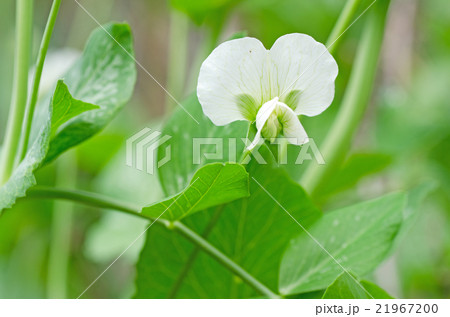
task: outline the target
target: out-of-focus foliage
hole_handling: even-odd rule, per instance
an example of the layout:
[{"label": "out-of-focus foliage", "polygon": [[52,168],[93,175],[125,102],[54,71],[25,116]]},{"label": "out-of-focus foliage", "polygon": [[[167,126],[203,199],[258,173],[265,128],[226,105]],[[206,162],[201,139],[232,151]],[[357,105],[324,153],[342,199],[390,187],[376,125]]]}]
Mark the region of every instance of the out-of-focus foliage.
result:
[{"label": "out-of-focus foliage", "polygon": [[169,0],[172,7],[185,13],[197,24],[202,24],[203,22],[210,23],[214,21],[214,19],[222,21],[232,6],[242,0]]},{"label": "out-of-focus foliage", "polygon": [[[336,179],[331,180],[321,203],[326,211],[384,194],[399,189],[411,189],[432,179],[437,185],[418,207],[417,215],[393,255],[393,266],[383,266],[375,276],[364,276],[397,298],[432,297],[448,298],[450,294],[450,139],[448,96],[450,65],[450,8],[446,0],[425,1],[415,0],[397,0],[391,9],[386,41],[372,103],[356,135],[351,152]],[[85,4],[90,13],[102,22],[112,19],[129,21],[135,35],[136,59],[164,85],[165,79],[169,10],[174,9],[187,13],[193,22],[186,33],[189,38],[189,61],[193,61],[198,48],[204,44],[198,33],[198,25],[219,29],[223,25],[221,40],[238,31],[247,30],[249,36],[260,38],[268,48],[281,35],[292,32],[307,33],[324,43],[345,2],[332,0],[302,1],[293,0],[193,1],[174,0],[161,5],[154,2],[150,11],[147,0],[117,0],[113,7],[110,0],[99,0]],[[77,149],[76,186],[144,205],[160,200],[183,189],[195,171],[192,166],[179,166],[182,178],[177,186],[169,168],[160,170],[173,184],[160,184],[156,176],[143,174],[125,165],[124,141],[144,126],[159,127],[163,117],[154,118],[154,114],[161,114],[164,92],[144,71],[139,70],[137,89],[132,101],[107,130]],[[46,201],[21,201],[0,217],[0,298],[23,298],[46,297],[48,285],[48,258],[53,216],[53,203]],[[67,289],[69,298],[77,297],[146,227],[146,220],[121,220],[128,216],[76,205],[73,222],[71,226]],[[343,37],[341,46],[335,54],[339,67],[335,99],[329,110],[313,121],[302,117],[302,122],[319,147],[339,107],[351,67],[364,16]],[[0,19],[2,46],[0,56],[0,135],[3,136],[9,106],[14,48],[14,0],[0,1]],[[135,264],[143,241],[141,240],[113,265],[109,271],[86,293],[85,297],[106,298],[130,297],[134,292]],[[52,50],[70,46],[81,50],[88,32],[98,26],[73,2],[64,2],[51,45]],[[142,254],[155,261],[152,265],[162,268],[165,262],[161,254],[179,264],[176,268],[178,274],[193,245],[183,240],[187,254],[178,255],[176,245],[181,242],[162,228],[156,226],[147,237],[147,244],[157,241]],[[215,265],[215,275],[230,283],[230,289],[221,289],[219,295],[252,296],[255,292],[203,253],[187,278],[188,284],[179,291],[180,297],[194,291],[197,275],[205,265]],[[51,163],[35,175],[40,184],[55,185],[56,164]],[[36,9],[35,40],[37,44],[51,1],[42,1],[41,9]],[[187,222],[196,220],[196,230],[202,230],[213,215],[209,211],[196,214]],[[244,244],[234,253],[244,267],[256,259],[255,255],[243,256]],[[276,286],[277,276],[255,271],[265,281]],[[298,179],[307,164],[289,172],[292,178]],[[162,276],[158,286],[174,280],[178,276]],[[152,290],[154,296],[166,296],[170,289]],[[220,245],[224,240],[213,233],[210,240]],[[229,224],[224,222],[216,230],[227,231]],[[143,297],[151,293],[137,285]],[[372,1],[363,1],[358,14]],[[205,290],[197,288],[198,296],[207,296]],[[261,221],[260,227],[264,219],[254,217],[246,222]],[[233,220],[241,215],[237,211],[231,211]],[[295,153],[289,153],[295,160]]]}]

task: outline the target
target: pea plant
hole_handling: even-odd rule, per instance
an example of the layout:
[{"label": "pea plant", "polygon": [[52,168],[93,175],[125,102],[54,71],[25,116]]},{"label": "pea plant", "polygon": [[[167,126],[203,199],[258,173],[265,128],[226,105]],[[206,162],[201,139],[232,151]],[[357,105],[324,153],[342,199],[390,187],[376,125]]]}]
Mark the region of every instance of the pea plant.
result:
[{"label": "pea plant", "polygon": [[[389,0],[376,0],[364,14],[365,24],[349,79],[333,123],[323,127],[327,137],[318,147],[326,163],[294,167],[305,169],[299,182],[291,176],[292,163],[280,164],[291,153],[298,153],[307,148],[315,137],[303,129],[302,118],[318,116],[330,106],[335,96],[335,80],[340,70],[333,56],[340,43],[341,37],[355,19],[359,0],[348,0],[325,45],[305,34],[295,33],[282,35],[269,50],[257,39],[239,34],[217,46],[201,64],[197,87],[187,99],[179,104],[162,128],[162,134],[170,136],[171,159],[157,169],[160,184],[166,196],[163,200],[142,206],[96,193],[73,189],[37,186],[36,171],[56,160],[61,154],[94,136],[106,126],[131,99],[136,79],[136,66],[130,27],[123,23],[109,23],[94,30],[88,39],[82,56],[54,86],[52,94],[46,98],[38,98],[41,75],[61,0],[54,0],[43,35],[33,75],[29,77],[33,7],[31,0],[17,0],[16,56],[11,106],[0,160],[0,212],[12,213],[17,199],[62,199],[124,213],[123,217],[139,217],[148,220],[143,248],[136,266],[136,298],[392,298],[389,294],[370,280],[371,274],[393,251],[417,213],[418,198],[423,196],[427,188],[418,188],[412,194],[399,192],[323,213],[315,203],[330,178],[337,173],[371,96],[382,42]],[[208,157],[194,163],[193,142],[197,138],[246,140],[236,144],[237,160],[229,160],[231,148],[225,148],[223,158]],[[160,146],[157,155],[160,160],[166,157],[166,149]]]}]

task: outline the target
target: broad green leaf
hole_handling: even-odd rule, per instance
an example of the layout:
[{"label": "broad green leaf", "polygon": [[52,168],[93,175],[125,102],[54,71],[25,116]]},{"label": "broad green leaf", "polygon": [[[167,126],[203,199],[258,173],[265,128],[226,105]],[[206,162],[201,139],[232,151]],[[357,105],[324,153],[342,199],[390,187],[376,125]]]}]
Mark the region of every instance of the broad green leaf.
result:
[{"label": "broad green leaf", "polygon": [[127,24],[117,24],[111,23],[96,29],[91,35],[80,59],[67,73],[64,80],[74,98],[81,100],[88,103],[100,106],[100,109],[81,114],[62,127],[52,139],[45,162],[47,163],[53,160],[64,151],[82,142],[97,133],[106,126],[131,97],[136,78],[136,71],[133,52],[131,31]]},{"label": "broad green leaf", "polygon": [[[310,235],[303,233],[291,241],[281,261],[279,291],[285,295],[307,292],[325,288],[343,272],[342,266],[360,276],[373,270],[385,257],[388,253],[400,228],[403,218],[405,195],[400,193],[390,195],[344,208],[328,213],[312,226],[309,231]],[[340,263],[339,266],[334,259]]]},{"label": "broad green leaf", "polygon": [[[244,144],[241,138],[245,138],[249,124],[245,122],[235,122],[229,125],[221,127],[215,126],[204,114],[196,96],[192,95],[178,108],[162,130],[162,134],[171,136],[171,138],[167,143],[171,148],[171,156],[178,158],[170,161],[158,169],[158,175],[163,188],[167,195],[174,195],[182,191],[188,185],[194,174],[200,167],[208,163],[217,162],[235,162],[239,160],[240,156],[244,149]],[[207,143],[195,147],[200,150],[199,163],[194,156],[194,144],[197,142]],[[158,148],[158,159],[163,159],[166,155],[165,151],[166,145]],[[217,154],[210,158],[205,157],[209,154]],[[220,145],[216,149],[216,142]]]},{"label": "broad green leaf", "polygon": [[35,185],[36,181],[33,172],[41,166],[46,156],[51,138],[56,132],[59,127],[75,116],[80,114],[88,110],[95,109],[96,106],[79,101],[73,98],[67,89],[67,86],[61,81],[59,81],[50,104],[47,119],[23,160],[15,170],[10,178],[0,189],[0,213],[3,209],[12,207],[17,198],[25,196],[27,189]]},{"label": "broad green leaf", "polygon": [[[281,257],[288,242],[302,230],[299,226],[265,191],[266,190],[301,224],[307,228],[321,215],[320,211],[314,206],[300,186],[291,180],[283,170],[266,165],[251,164],[248,169],[250,176],[250,197],[238,200],[222,207],[197,213],[183,221],[201,235],[207,236],[207,240],[253,275],[272,289],[276,289],[278,281],[278,273]],[[205,253],[200,252],[193,258],[191,266],[187,263],[195,248],[192,244],[182,237],[157,226],[148,231],[146,243],[137,266],[137,298],[163,298],[167,297],[186,298],[250,298],[260,295],[254,290]],[[255,179],[266,189],[262,189],[254,179]]]},{"label": "broad green leaf", "polygon": [[392,297],[379,287],[372,283],[364,281],[358,281],[356,277],[350,273],[344,272],[327,288],[322,298],[325,299],[391,299]]},{"label": "broad green leaf", "polygon": [[142,213],[150,217],[166,219],[173,221],[178,220],[204,209],[226,203],[249,195],[249,185],[248,174],[242,165],[229,163],[213,163],[205,166],[198,170],[194,175],[188,187],[182,192],[170,198],[158,203],[143,208]]}]

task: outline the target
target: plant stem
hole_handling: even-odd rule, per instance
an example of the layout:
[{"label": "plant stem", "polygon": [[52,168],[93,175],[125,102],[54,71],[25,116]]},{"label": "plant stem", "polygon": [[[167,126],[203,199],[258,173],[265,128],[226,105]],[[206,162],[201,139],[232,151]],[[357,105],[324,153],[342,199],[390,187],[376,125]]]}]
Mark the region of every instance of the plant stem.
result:
[{"label": "plant stem", "polygon": [[25,111],[27,97],[28,79],[29,64],[31,48],[32,32],[33,4],[33,0],[17,0],[16,5],[16,46],[15,51],[16,57],[14,67],[13,90],[12,88],[11,106],[9,114],[6,133],[2,151],[2,156],[0,162],[0,186],[4,184],[10,177],[14,168],[15,159],[19,145],[22,123]]},{"label": "plant stem", "polygon": [[39,51],[31,90],[31,94],[28,99],[22,130],[22,137],[19,150],[19,155],[18,159],[21,161],[25,156],[28,146],[33,117],[38,97],[40,81],[44,65],[45,60],[54,26],[61,2],[61,0],[54,0],[50,12],[44,32]]},{"label": "plant stem", "polygon": [[[51,199],[59,199],[73,201],[85,204],[90,206],[108,209],[112,209],[123,212],[146,219],[151,219],[139,213],[142,207],[136,205],[122,202],[118,200],[94,193],[77,190],[68,190],[42,186],[36,186],[28,190],[26,198]],[[168,222],[164,224],[170,224]]]},{"label": "plant stem", "polygon": [[369,19],[365,27],[359,47],[347,89],[344,96],[340,110],[322,146],[321,152],[327,165],[311,164],[305,172],[300,181],[303,186],[312,196],[316,195],[319,188],[327,179],[338,165],[347,152],[353,135],[359,124],[369,101],[374,83],[377,68],[377,64],[383,39],[386,15],[389,5],[389,0],[378,0],[371,10]]},{"label": "plant stem", "polygon": [[141,209],[140,206],[124,203],[111,198],[105,197],[101,195],[83,191],[76,191],[52,188],[44,187],[33,187],[27,193],[26,198],[53,199],[64,199],[86,204],[97,207],[118,210],[132,215],[150,220],[162,225],[169,230],[174,230],[192,242],[251,286],[262,294],[271,298],[281,298],[276,294],[245,270],[202,237],[180,222],[179,221],[171,222],[160,218],[156,219],[152,218],[140,213]]},{"label": "plant stem", "polygon": [[348,0],[328,38],[326,45],[330,54],[334,53],[336,48],[337,48],[343,34],[349,27],[353,20],[351,20],[355,13],[361,1],[362,0]]},{"label": "plant stem", "polygon": [[[67,298],[67,290],[68,270],[70,254],[72,226],[72,220],[75,205],[71,202],[61,201],[55,201],[53,205],[51,224],[51,236],[49,248],[49,253],[47,277],[47,298],[63,299]],[[57,161],[56,170],[56,186],[76,186],[77,180],[76,158],[73,153],[68,153]]]},{"label": "plant stem", "polygon": [[[184,84],[186,80],[187,51],[188,49],[188,32],[189,28],[188,19],[186,15],[175,10],[172,10],[170,16],[170,33],[169,54],[167,76],[168,76],[167,83],[167,90],[177,99],[182,99],[184,96]],[[166,106],[169,111],[176,106],[176,102],[171,97],[167,95],[166,100]]]}]

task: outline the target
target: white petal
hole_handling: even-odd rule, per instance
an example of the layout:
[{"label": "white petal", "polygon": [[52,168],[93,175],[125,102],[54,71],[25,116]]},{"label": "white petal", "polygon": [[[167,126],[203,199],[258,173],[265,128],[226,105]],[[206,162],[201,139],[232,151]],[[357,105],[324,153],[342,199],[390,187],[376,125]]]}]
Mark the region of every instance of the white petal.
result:
[{"label": "white petal", "polygon": [[267,121],[277,106],[278,102],[278,97],[277,97],[273,99],[263,104],[263,105],[259,110],[257,114],[256,121],[256,126],[258,131],[261,131]]},{"label": "white petal", "polygon": [[260,108],[257,114],[256,121],[257,132],[254,139],[251,144],[247,147],[248,151],[252,149],[257,145],[261,138],[261,133],[264,126],[267,121],[277,106],[278,100],[278,98],[274,98],[274,99],[267,102]]},{"label": "white petal", "polygon": [[204,112],[211,120],[215,125],[225,125],[237,120],[249,120],[242,112],[237,103],[238,96],[245,94],[250,96],[261,105],[262,103],[262,91],[261,78],[269,77],[263,74],[269,68],[265,66],[268,61],[268,52],[259,40],[252,38],[244,38],[242,39],[230,40],[218,46],[209,56],[204,62],[201,67],[198,81],[197,92],[199,100]]},{"label": "white petal", "polygon": [[323,44],[316,41],[308,35],[295,33],[282,36],[276,41],[270,50],[270,54],[272,62],[271,72],[277,83],[276,85],[272,84],[272,95],[279,96],[282,102],[286,96],[290,91],[299,90],[300,92],[297,105],[290,105],[294,110],[297,115],[315,116],[324,111],[331,103],[334,97],[334,81],[338,72],[338,68],[334,59]]},{"label": "white petal", "polygon": [[278,106],[282,112],[281,118],[279,115],[279,117],[283,127],[283,136],[292,144],[297,145],[301,145],[306,143],[309,141],[306,132],[301,124],[297,114],[289,107],[283,103],[278,103]]}]

